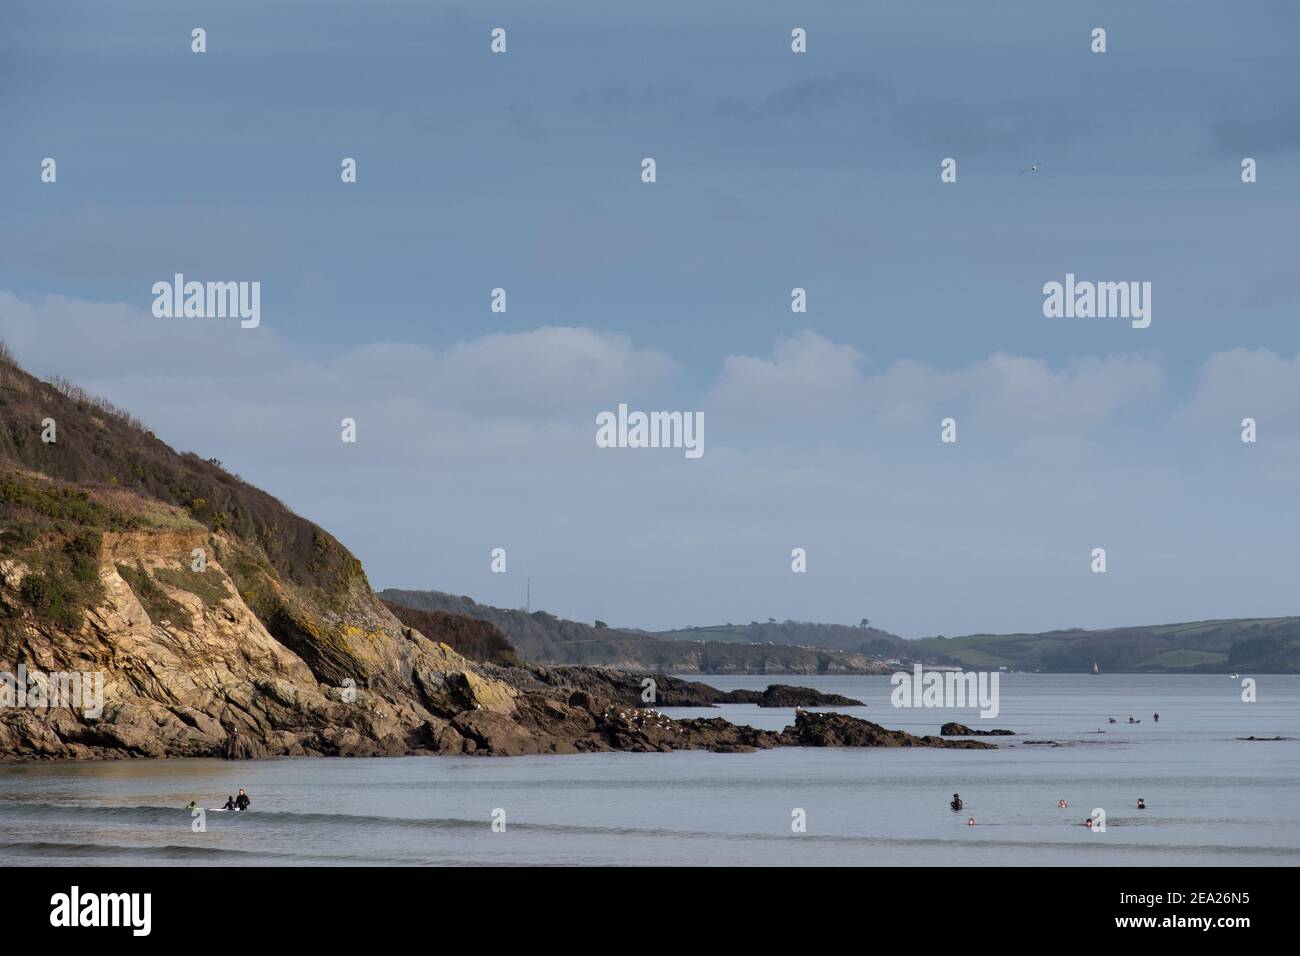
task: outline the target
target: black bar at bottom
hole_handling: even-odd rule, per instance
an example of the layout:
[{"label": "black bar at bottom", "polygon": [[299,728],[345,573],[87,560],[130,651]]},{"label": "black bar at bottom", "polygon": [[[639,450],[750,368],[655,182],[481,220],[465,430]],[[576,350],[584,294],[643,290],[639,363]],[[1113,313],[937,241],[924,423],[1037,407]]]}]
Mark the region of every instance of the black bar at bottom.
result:
[{"label": "black bar at bottom", "polygon": [[[863,869],[501,868],[492,869],[152,868],[77,868],[0,869],[8,938],[30,947],[34,937],[92,942],[113,940],[131,945],[246,947],[281,940],[298,944],[373,944],[420,937],[471,930],[488,944],[538,943],[560,937],[659,948],[671,937],[724,944],[773,943],[771,934],[781,923],[804,934],[814,930],[868,932],[873,945],[883,938],[918,942],[945,930],[987,928],[1003,939],[1030,931],[1060,942],[1099,937],[1187,940],[1193,936],[1218,943],[1286,932],[1295,870],[1282,868],[998,869],[949,868]],[[87,926],[86,922],[115,922],[115,926]]]}]

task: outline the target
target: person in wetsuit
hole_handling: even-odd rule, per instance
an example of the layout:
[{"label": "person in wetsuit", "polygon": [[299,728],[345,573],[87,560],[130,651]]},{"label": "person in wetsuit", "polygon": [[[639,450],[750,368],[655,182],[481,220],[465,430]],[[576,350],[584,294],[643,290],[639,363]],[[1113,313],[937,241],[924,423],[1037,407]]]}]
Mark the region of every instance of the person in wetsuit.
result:
[{"label": "person in wetsuit", "polygon": [[956,812],[963,810],[963,803],[958,793],[954,793],[953,798],[950,804],[951,809]]},{"label": "person in wetsuit", "polygon": [[232,810],[236,809],[235,800],[233,796],[228,795],[228,799],[221,809],[224,810]]},{"label": "person in wetsuit", "polygon": [[251,801],[244,789],[241,788],[235,802],[236,810],[243,811],[247,810]]}]

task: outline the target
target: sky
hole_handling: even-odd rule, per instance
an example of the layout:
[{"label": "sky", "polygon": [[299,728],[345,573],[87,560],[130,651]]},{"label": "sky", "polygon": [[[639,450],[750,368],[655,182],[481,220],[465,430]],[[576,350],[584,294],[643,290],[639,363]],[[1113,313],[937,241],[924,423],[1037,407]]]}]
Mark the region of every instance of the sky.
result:
[{"label": "sky", "polygon": [[[130,410],[175,447],[213,457],[336,535],[363,560],[373,586],[450,590],[494,605],[539,607],[575,619],[649,628],[787,618],[875,625],[909,637],[1297,614],[1300,558],[1300,9],[1291,3],[878,3],[338,2],[96,2],[0,5],[0,335],[33,373],[68,378]],[[261,322],[154,317],[152,286],[180,272],[190,280],[260,282]],[[596,414],[618,407],[703,413],[705,451],[596,447]],[[1044,285],[1064,278],[1151,284],[1151,322],[1044,316]],[[342,158],[357,160],[357,182],[341,182]],[[807,53],[791,51],[793,28],[806,29]],[[207,52],[191,52],[193,28],[206,29]],[[791,311],[793,288],[807,290],[807,312]],[[356,420],[356,443],[341,441],[341,419]],[[1244,417],[1257,420],[1257,442],[1241,441]],[[958,440],[942,443],[940,421],[952,417]],[[506,289],[507,311],[490,309],[493,288]],[[506,573],[492,572],[492,549],[506,550]],[[792,549],[806,550],[806,573],[792,571]],[[943,159],[956,159],[956,182],[940,179]],[[642,181],[643,158],[655,158],[656,182]],[[56,160],[56,182],[42,182],[43,159]],[[1256,160],[1256,182],[1241,181],[1245,157]],[[506,30],[506,52],[489,48],[496,27]]]}]

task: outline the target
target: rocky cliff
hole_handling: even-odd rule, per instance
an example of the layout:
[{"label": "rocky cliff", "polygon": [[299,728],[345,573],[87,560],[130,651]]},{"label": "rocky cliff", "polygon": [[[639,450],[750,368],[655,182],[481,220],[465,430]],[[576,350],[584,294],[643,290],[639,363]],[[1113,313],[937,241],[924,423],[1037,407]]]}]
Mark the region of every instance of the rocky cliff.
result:
[{"label": "rocky cliff", "polygon": [[[19,369],[0,348],[0,758],[91,758],[104,757],[571,753],[602,750],[743,749],[783,745],[872,745],[906,738],[933,747],[971,744],[901,735],[844,716],[817,726],[806,716],[780,735],[715,719],[673,720],[639,704],[640,676],[522,664],[496,629],[453,614],[429,614],[402,621],[372,592],[360,564],[335,538],[211,461],[176,453],[124,413],[69,386],[41,382]],[[497,662],[471,660],[453,646],[490,648]]]}]

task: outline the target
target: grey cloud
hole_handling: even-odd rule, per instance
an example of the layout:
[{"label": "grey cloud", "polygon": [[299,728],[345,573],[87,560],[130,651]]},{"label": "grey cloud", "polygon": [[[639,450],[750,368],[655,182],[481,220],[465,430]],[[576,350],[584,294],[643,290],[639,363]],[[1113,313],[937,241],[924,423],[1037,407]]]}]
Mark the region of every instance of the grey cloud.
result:
[{"label": "grey cloud", "polygon": [[958,370],[944,371],[910,360],[899,361],[875,375],[865,371],[865,357],[852,347],[836,344],[813,331],[778,339],[771,358],[728,356],[710,401],[736,426],[762,427],[764,422],[815,419],[822,422],[861,419],[886,428],[910,430],[929,441],[937,431],[939,418],[951,415],[978,425],[986,435],[1015,441],[1037,434],[1059,435],[1099,427],[1120,412],[1161,393],[1162,373],[1155,360],[1133,355],[1080,358],[1056,370],[1040,359],[998,353]]}]

